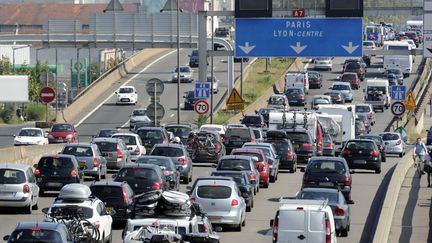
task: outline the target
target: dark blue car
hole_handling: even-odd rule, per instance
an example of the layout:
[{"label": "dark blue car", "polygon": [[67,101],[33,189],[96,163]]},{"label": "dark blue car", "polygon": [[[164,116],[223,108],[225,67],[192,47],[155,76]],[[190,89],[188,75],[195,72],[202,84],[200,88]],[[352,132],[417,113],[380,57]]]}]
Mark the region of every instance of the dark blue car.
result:
[{"label": "dark blue car", "polygon": [[8,242],[55,242],[72,243],[73,241],[72,236],[64,224],[57,223],[51,222],[44,222],[39,221],[35,222],[19,222],[12,234],[4,236],[3,239]]}]

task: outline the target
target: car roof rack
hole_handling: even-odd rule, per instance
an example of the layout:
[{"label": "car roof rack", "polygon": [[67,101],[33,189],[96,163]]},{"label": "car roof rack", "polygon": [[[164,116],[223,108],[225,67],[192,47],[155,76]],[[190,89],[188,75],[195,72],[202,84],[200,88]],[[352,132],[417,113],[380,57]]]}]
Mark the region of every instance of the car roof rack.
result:
[{"label": "car roof rack", "polygon": [[285,197],[281,197],[279,200],[279,204],[280,206],[285,205],[316,205],[321,207],[319,208],[323,208],[327,206],[328,204],[328,199],[324,200],[314,200],[296,199],[290,199]]}]

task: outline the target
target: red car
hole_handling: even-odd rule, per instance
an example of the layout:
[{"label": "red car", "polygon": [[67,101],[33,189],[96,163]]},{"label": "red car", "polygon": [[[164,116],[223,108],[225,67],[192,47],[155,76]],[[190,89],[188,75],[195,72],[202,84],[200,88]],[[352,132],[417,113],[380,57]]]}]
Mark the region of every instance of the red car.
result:
[{"label": "red car", "polygon": [[260,186],[261,184],[263,188],[268,188],[270,181],[270,170],[268,162],[265,155],[262,150],[256,149],[250,149],[240,148],[232,150],[231,155],[237,155],[248,156],[252,157],[255,162],[255,164],[260,175]]},{"label": "red car", "polygon": [[78,140],[78,131],[75,129],[74,125],[67,123],[56,123],[55,125],[54,123],[48,135],[49,144],[50,143],[56,143],[73,142],[77,142]]},{"label": "red car", "polygon": [[357,90],[358,89],[360,88],[360,79],[358,77],[357,73],[351,72],[345,72],[341,77],[341,81],[350,83],[352,88]]}]

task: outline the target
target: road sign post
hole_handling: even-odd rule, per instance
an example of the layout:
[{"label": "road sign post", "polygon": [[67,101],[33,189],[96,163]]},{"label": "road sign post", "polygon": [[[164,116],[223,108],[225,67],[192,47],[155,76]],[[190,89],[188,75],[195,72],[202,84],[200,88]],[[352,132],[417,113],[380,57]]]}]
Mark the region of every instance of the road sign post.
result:
[{"label": "road sign post", "polygon": [[206,100],[202,99],[196,102],[194,106],[194,109],[197,114],[202,115],[206,114],[209,110],[210,107],[208,102]]},{"label": "road sign post", "polygon": [[358,57],[362,56],[362,18],[258,18],[236,18],[235,56],[240,57],[335,57],[339,56],[346,57]]},{"label": "road sign post", "polygon": [[46,86],[41,89],[39,93],[39,97],[42,103],[44,103],[46,106],[46,121],[48,124],[48,104],[52,102],[54,100],[55,96],[55,92],[53,88]]}]

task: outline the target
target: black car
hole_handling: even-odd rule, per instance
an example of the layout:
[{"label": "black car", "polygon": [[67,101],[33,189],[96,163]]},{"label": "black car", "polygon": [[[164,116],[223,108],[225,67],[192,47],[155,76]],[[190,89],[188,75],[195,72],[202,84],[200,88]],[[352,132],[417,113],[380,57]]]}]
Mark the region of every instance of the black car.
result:
[{"label": "black car", "polygon": [[[226,150],[225,146],[223,142],[223,138],[219,132],[215,131],[202,130],[202,131],[191,132],[187,142],[188,146],[188,150],[189,154],[193,154],[193,162],[203,162],[218,163],[219,158],[225,155],[226,155]],[[221,145],[222,147],[219,153],[213,154],[214,153],[209,153],[207,149],[200,147],[196,148],[196,151],[193,151],[192,138],[195,135],[197,139],[204,144],[208,136],[213,137],[213,140],[214,139],[219,142],[214,146],[218,146]]]},{"label": "black car", "polygon": [[243,124],[247,126],[248,127],[261,127],[261,128],[266,126],[264,119],[261,114],[256,114],[254,115],[248,115],[244,116],[241,120],[241,124]]},{"label": "black car", "polygon": [[380,151],[376,144],[373,140],[359,139],[353,139],[347,141],[343,149],[342,148],[341,156],[346,160],[348,164],[350,169],[363,169],[374,170],[377,174],[381,173],[381,162],[382,160]]},{"label": "black car", "polygon": [[378,148],[379,149],[381,154],[382,162],[386,162],[385,144],[384,141],[381,136],[377,135],[368,134],[364,135],[361,135],[356,138],[361,139],[366,139],[373,140],[376,144]]},{"label": "black car", "polygon": [[331,157],[324,156],[320,157],[314,157],[310,158],[304,173],[302,187],[315,186],[339,186],[344,196],[347,201],[351,201],[351,197],[352,177],[349,170],[350,169],[347,162],[344,158],[338,157]]},{"label": "black car", "polygon": [[156,165],[160,167],[163,173],[169,181],[169,184],[170,190],[174,190],[178,191],[179,190],[180,180],[180,172],[178,171],[182,170],[181,166],[176,166],[174,162],[168,157],[163,156],[147,155],[145,156],[141,156],[137,159],[136,163],[148,164],[152,164]]},{"label": "black car", "polygon": [[286,132],[279,130],[268,130],[267,133],[267,137],[265,142],[273,144],[276,150],[276,152],[280,159],[279,164],[279,169],[289,169],[290,173],[294,173],[297,169],[297,155],[294,148],[292,143],[287,137]]},{"label": "black car", "polygon": [[99,137],[107,137],[109,138],[114,134],[119,132],[119,130],[114,128],[107,128],[105,129],[100,129],[94,137],[96,138]]},{"label": "black car", "polygon": [[222,170],[218,171],[212,171],[211,176],[227,177],[231,177],[236,183],[240,190],[241,194],[241,196],[245,199],[246,205],[246,211],[250,212],[254,205],[253,197],[254,193],[254,187],[250,182],[247,173],[244,171],[225,171]]},{"label": "black car", "polygon": [[158,127],[140,127],[136,132],[140,137],[146,149],[146,151],[151,151],[151,150],[155,144],[161,144],[159,143],[167,144],[170,142],[168,133],[167,132],[164,128]]},{"label": "black car", "polygon": [[264,121],[264,122],[268,128],[269,120],[269,114],[271,111],[275,111],[275,109],[271,108],[260,108],[256,113],[261,115],[263,117]]},{"label": "black car", "polygon": [[193,91],[187,91],[183,97],[184,99],[184,110],[194,110],[194,107],[195,103],[200,99],[195,97],[195,92]]},{"label": "black car", "polygon": [[333,104],[343,104],[345,103],[345,99],[343,94],[341,93],[343,92],[337,91],[328,91],[323,94],[326,95],[330,96]]},{"label": "black car", "polygon": [[183,144],[187,144],[187,141],[190,134],[192,130],[192,126],[189,124],[169,124],[165,126],[165,130],[173,133],[175,137],[179,137],[181,141]]},{"label": "black car", "polygon": [[108,181],[104,182],[96,182],[90,185],[91,194],[100,199],[104,203],[106,211],[110,211],[114,210],[115,214],[111,214],[114,222],[125,223],[129,219],[130,215],[130,211],[132,208],[134,197],[134,193],[132,189],[127,182],[121,182]]},{"label": "black car", "polygon": [[314,142],[312,136],[308,130],[304,128],[290,128],[285,130],[288,139],[290,140],[293,145],[295,152],[297,156],[297,163],[301,163],[306,164],[309,158],[316,155],[317,153],[316,147],[314,146]]},{"label": "black car", "polygon": [[306,103],[306,96],[304,90],[304,89],[296,87],[290,87],[286,89],[285,94],[287,96],[288,100],[290,106],[304,106]]},{"label": "black car", "polygon": [[347,203],[342,193],[338,187],[307,187],[301,189],[296,196],[297,199],[310,200],[328,200],[328,204],[331,208],[334,216],[334,221],[337,234],[342,237],[347,237],[350,229],[350,208],[348,204],[352,204],[354,203],[351,201]]},{"label": "black car", "polygon": [[136,133],[139,128],[144,127],[144,128],[149,127],[154,127],[154,122],[135,122],[134,127],[130,129],[131,132]]},{"label": "black car", "polygon": [[34,173],[36,178],[37,184],[40,189],[40,195],[43,195],[45,191],[58,191],[65,185],[72,183],[81,183],[84,177],[84,172],[80,168],[77,160],[74,155],[59,154],[54,155],[45,155],[41,157],[38,163],[34,165],[35,170]]},{"label": "black car", "polygon": [[198,67],[199,65],[199,53],[197,49],[196,49],[192,50],[191,56],[190,54],[189,56],[189,66],[192,67]]},{"label": "black car", "polygon": [[19,222],[14,230],[11,235],[7,235],[2,238],[9,243],[16,242],[14,243],[41,242],[55,242],[70,243],[74,242],[72,239],[72,235],[70,231],[65,224],[53,222],[45,222],[39,220],[35,221],[29,221]]},{"label": "black car", "polygon": [[309,88],[314,88],[318,89],[322,87],[322,83],[323,79],[320,73],[316,71],[309,71],[307,72],[309,83]]},{"label": "black car", "polygon": [[225,136],[224,143],[226,151],[227,154],[231,153],[231,150],[235,148],[240,148],[242,147],[244,143],[249,142],[255,141],[255,137],[254,133],[251,128],[245,127],[230,127],[225,131]]},{"label": "black car", "polygon": [[119,171],[119,172],[113,175],[114,181],[119,182],[127,182],[131,187],[135,194],[141,194],[149,191],[156,190],[169,190],[169,182],[163,173],[159,166],[151,164],[131,163],[123,166]]}]

